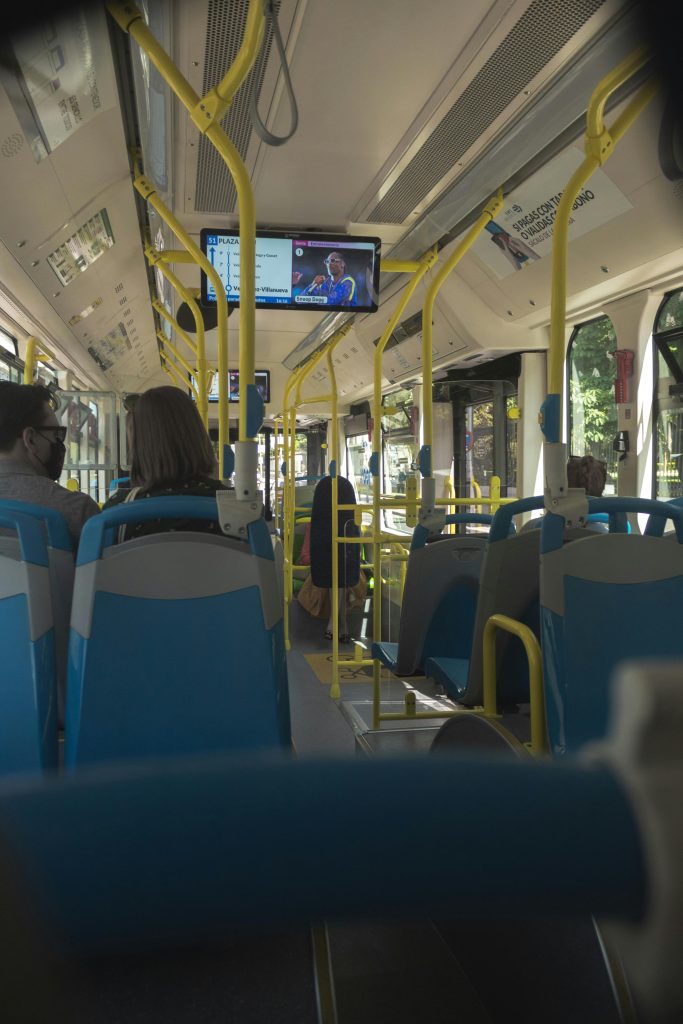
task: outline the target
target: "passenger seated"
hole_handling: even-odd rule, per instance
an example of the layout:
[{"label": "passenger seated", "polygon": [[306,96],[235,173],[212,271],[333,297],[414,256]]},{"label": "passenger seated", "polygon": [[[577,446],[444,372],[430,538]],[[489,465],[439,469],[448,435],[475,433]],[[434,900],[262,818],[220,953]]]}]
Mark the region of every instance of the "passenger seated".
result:
[{"label": "passenger seated", "polygon": [[606,462],[596,459],[591,455],[584,456],[570,456],[567,465],[567,471],[568,487],[573,488],[584,488],[588,496],[602,497],[606,482]]},{"label": "passenger seated", "polygon": [[[568,488],[584,488],[588,496],[601,497],[606,483],[606,463],[595,458],[591,455],[583,456],[570,456],[567,465]],[[522,531],[540,527],[542,519],[540,516],[529,521],[522,527]],[[585,524],[587,528],[602,532],[606,529],[601,522],[589,522]]]},{"label": "passenger seated", "polygon": [[58,422],[51,392],[43,385],[24,385],[3,381],[0,385],[0,499],[11,499],[53,508],[63,514],[73,543],[77,547],[82,527],[89,518],[99,512],[98,505],[86,494],[70,491],[56,483],[62,471],[66,449],[64,442],[67,429]]},{"label": "passenger seated", "polygon": [[[186,393],[171,385],[151,389],[141,394],[128,414],[126,428],[131,463],[130,472],[131,490],[117,492],[106,502],[104,509],[112,508],[120,503],[152,497],[187,495],[213,498],[218,490],[229,489],[217,479],[217,462],[211,442],[194,403]],[[218,523],[204,520],[173,519],[155,520],[128,525],[118,539],[126,540],[161,532],[180,530],[221,533]]]}]

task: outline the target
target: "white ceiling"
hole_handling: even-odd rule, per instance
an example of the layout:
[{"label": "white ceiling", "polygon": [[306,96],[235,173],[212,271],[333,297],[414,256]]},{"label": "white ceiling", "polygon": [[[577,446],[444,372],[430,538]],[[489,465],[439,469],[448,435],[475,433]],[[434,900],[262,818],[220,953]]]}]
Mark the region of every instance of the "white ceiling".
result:
[{"label": "white ceiling", "polygon": [[[532,4],[532,0],[432,0],[428,5],[396,0],[283,0],[281,8],[300,120],[296,136],[282,148],[251,141],[246,161],[254,184],[258,225],[328,229],[381,235],[386,255],[422,212],[417,207],[402,224],[360,224],[356,222],[390,186],[439,119]],[[96,46],[97,76],[103,101],[101,111],[40,163],[35,162],[4,88],[0,94],[0,320],[21,337],[35,333],[51,346],[61,367],[75,369],[83,384],[124,392],[169,382],[160,365],[122,119],[116,100],[114,69],[103,9],[92,6],[87,17]],[[569,311],[597,310],[610,297],[675,279],[683,266],[679,208],[674,187],[662,177],[655,158],[660,108],[654,103],[623,141],[605,169],[633,209],[570,243]],[[542,347],[546,344],[551,260],[545,257],[518,274],[500,278],[474,253],[469,253],[440,292],[435,319],[436,364],[513,349]],[[316,313],[256,311],[257,366],[271,369],[274,414],[288,373],[281,363],[322,320]],[[231,225],[237,220],[231,212],[195,212],[197,132],[176,103],[174,121],[175,213],[198,242],[200,227]],[[360,318],[336,353],[342,403],[368,394],[373,347],[396,301],[387,299],[375,316]],[[116,243],[65,288],[61,286],[45,257],[102,208],[107,210]],[[200,92],[204,71],[208,0],[177,0],[172,4],[174,55],[187,80]],[[533,82],[533,99],[549,87],[574,52],[610,27],[610,20],[624,4],[608,0]],[[272,131],[285,131],[289,115],[271,52],[259,108]],[[124,321],[132,346],[104,373],[86,351]],[[417,336],[386,355],[385,381],[419,376],[419,340]],[[513,101],[465,159],[473,167],[499,132],[508,129],[530,99],[524,91]],[[179,264],[174,272],[189,287],[199,287],[198,269]],[[238,316],[229,317],[231,364],[236,362]],[[72,326],[68,321],[100,298],[101,302],[87,318]],[[207,357],[215,361],[215,331],[207,334]],[[426,283],[405,312],[406,317],[419,309]],[[443,179],[440,189],[459,180],[457,166]],[[548,3],[548,18],[557,16],[554,4]]]}]

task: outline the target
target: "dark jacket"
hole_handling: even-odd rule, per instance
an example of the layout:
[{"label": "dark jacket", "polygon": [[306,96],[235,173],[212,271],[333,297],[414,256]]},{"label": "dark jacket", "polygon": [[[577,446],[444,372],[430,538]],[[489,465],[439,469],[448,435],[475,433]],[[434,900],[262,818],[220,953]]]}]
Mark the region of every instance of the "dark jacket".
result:
[{"label": "dark jacket", "polygon": [[[152,520],[126,526],[125,541],[156,533],[175,531],[192,531],[222,534],[218,523],[202,520],[180,519],[171,519],[167,520]],[[139,491],[133,500],[137,501],[148,497],[183,496],[214,497],[217,491],[228,489],[219,480],[201,476],[174,487],[160,488]],[[105,503],[103,510],[114,507],[124,502],[130,493],[129,489],[119,490]]]},{"label": "dark jacket", "polygon": [[[332,477],[326,476],[318,482],[314,493],[311,515],[311,535],[310,546],[312,583],[316,586],[323,588],[332,588]],[[360,544],[338,545],[338,584],[339,588],[355,586],[359,580],[360,554]],[[354,511],[340,511],[338,515],[338,536],[347,537],[359,537],[359,528],[354,524]],[[347,504],[357,504],[353,486],[348,479],[340,476],[338,480],[338,503],[342,505]]]}]

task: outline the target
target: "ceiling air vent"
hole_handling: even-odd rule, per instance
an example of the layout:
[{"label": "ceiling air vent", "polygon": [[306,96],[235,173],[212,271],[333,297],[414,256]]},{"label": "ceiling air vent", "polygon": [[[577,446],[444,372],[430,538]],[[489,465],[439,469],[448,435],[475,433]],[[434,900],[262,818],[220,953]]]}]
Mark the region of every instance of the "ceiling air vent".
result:
[{"label": "ceiling air vent", "polygon": [[[420,310],[405,320],[396,327],[385,347],[386,351],[400,344],[404,341],[420,332],[422,328],[422,311]],[[381,336],[374,340],[373,344],[376,348]]]},{"label": "ceiling air vent", "polygon": [[[220,82],[237,53],[242,42],[249,4],[248,0],[209,0],[202,95],[204,95]],[[236,204],[236,188],[224,162],[212,144],[200,133],[194,206],[197,212],[233,212]],[[249,113],[251,95],[260,93],[271,47],[272,37],[271,23],[268,19],[265,38],[253,69],[236,94],[221,125],[243,159],[246,155],[252,133],[252,125]],[[278,0],[274,5],[278,15],[281,4]]]},{"label": "ceiling air vent", "polygon": [[571,39],[603,4],[605,0],[534,0],[522,16],[436,127],[381,200],[364,218],[367,222],[402,224],[495,120]]}]

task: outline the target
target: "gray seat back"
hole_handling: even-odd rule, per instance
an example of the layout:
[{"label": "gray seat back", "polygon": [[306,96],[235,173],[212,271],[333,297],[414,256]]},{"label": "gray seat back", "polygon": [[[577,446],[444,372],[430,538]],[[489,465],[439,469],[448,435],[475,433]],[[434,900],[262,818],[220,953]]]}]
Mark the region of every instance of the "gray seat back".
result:
[{"label": "gray seat back", "polygon": [[399,630],[398,654],[395,672],[399,675],[410,675],[422,671],[427,658],[437,656],[453,656],[468,657],[472,637],[473,615],[486,541],[485,537],[461,535],[442,537],[436,542],[411,550],[408,561]]},{"label": "gray seat back", "polygon": [[[524,623],[540,638],[539,606],[540,530],[533,528],[489,543],[484,556],[479,586],[479,593],[467,687],[462,699],[469,706],[483,703],[483,632],[487,621],[493,614],[503,614]],[[529,700],[529,688],[526,656],[520,640],[512,635],[499,629],[496,642],[497,693],[500,700],[521,703]],[[580,527],[565,530],[565,542],[584,540],[594,534]]]}]

